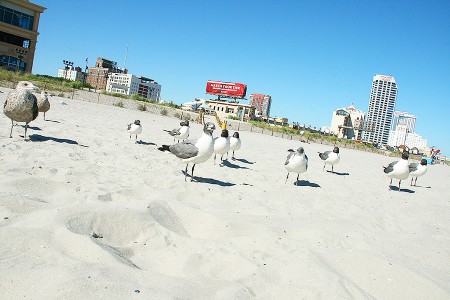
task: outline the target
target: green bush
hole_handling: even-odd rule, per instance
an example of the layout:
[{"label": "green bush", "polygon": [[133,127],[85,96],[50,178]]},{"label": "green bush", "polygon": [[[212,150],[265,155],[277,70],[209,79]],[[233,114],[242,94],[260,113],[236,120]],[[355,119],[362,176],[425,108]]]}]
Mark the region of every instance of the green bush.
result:
[{"label": "green bush", "polygon": [[163,108],[160,112],[161,115],[166,116],[168,115],[168,113],[167,109]]},{"label": "green bush", "polygon": [[192,119],[190,114],[185,114],[183,117],[183,119],[187,121],[191,121]]},{"label": "green bush", "polygon": [[180,118],[180,114],[177,112],[175,112],[174,115],[175,118]]},{"label": "green bush", "polygon": [[139,104],[138,106],[138,110],[142,111],[146,111],[147,110],[147,106],[144,104]]},{"label": "green bush", "polygon": [[113,104],[115,106],[123,108],[124,106],[123,102],[121,101],[118,102]]},{"label": "green bush", "polygon": [[227,118],[233,120],[238,120],[239,122],[240,118],[239,117],[231,115],[228,115]]}]

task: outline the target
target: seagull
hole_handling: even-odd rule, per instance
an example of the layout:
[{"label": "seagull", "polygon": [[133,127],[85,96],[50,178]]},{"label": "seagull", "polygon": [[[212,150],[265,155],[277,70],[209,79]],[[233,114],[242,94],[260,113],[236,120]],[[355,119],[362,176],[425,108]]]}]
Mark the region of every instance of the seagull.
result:
[{"label": "seagull", "polygon": [[168,145],[163,145],[157,149],[163,151],[169,151],[176,156],[181,159],[182,162],[186,163],[185,176],[185,182],[189,163],[194,163],[191,172],[191,182],[194,178],[193,174],[196,163],[197,164],[205,162],[211,157],[214,151],[214,142],[212,134],[215,129],[215,125],[210,122],[204,123],[203,135],[199,139],[195,141],[191,141],[187,140],[170,146]]},{"label": "seagull", "polygon": [[400,192],[400,188],[401,180],[407,179],[409,175],[409,167],[408,163],[409,153],[405,150],[402,155],[402,159],[401,160],[390,163],[387,167],[382,167],[384,168],[384,172],[387,176],[391,178],[391,180],[389,186],[389,190],[391,190],[392,179],[394,178],[399,179],[399,190]]},{"label": "seagull", "polygon": [[411,175],[411,184],[409,185],[413,186],[413,177],[417,177],[415,179],[414,186],[416,186],[417,178],[418,177],[423,176],[427,171],[427,160],[425,159],[421,159],[420,163],[410,163],[409,166],[409,175]]},{"label": "seagull", "polygon": [[[230,137],[230,150],[233,150],[232,155],[232,160],[234,160],[234,152],[235,150],[239,150],[241,146],[241,141],[239,137],[239,132],[234,132],[232,137]],[[228,151],[227,153],[227,159],[228,157]]]},{"label": "seagull", "polygon": [[340,160],[339,152],[339,148],[338,147],[334,147],[333,151],[326,151],[322,153],[318,152],[319,153],[319,157],[324,161],[324,165],[323,170],[325,169],[326,164],[330,164],[332,167],[332,171],[330,172],[333,172],[334,165],[338,163]]},{"label": "seagull", "polygon": [[215,165],[216,156],[217,154],[221,155],[221,167],[223,164],[223,155],[229,151],[230,147],[230,143],[229,134],[227,129],[223,129],[220,137],[218,137],[214,138],[214,163]]},{"label": "seagull", "polygon": [[293,172],[298,174],[296,184],[298,183],[299,178],[299,174],[307,171],[308,165],[308,158],[304,152],[304,147],[300,147],[295,151],[289,148],[288,152],[290,152],[286,159],[285,166],[286,170],[288,171],[285,183],[285,185],[287,181],[289,176],[289,172]]},{"label": "seagull", "polygon": [[142,131],[142,127],[140,123],[140,120],[135,120],[134,123],[130,124],[128,124],[128,130],[127,130],[130,134],[130,139],[133,134],[136,136],[136,141],[137,139],[137,135],[141,133]]},{"label": "seagull", "polygon": [[173,138],[174,136],[174,143],[176,138],[178,141],[187,139],[189,136],[189,121],[187,120],[180,122],[180,128],[176,128],[170,131],[168,130],[163,130],[169,133]]},{"label": "seagull", "polygon": [[40,96],[37,100],[38,107],[38,111],[44,113],[44,122],[45,120],[45,114],[50,108],[50,103],[48,99],[48,95],[46,91],[42,91]]},{"label": "seagull", "polygon": [[17,85],[16,89],[9,92],[9,93],[4,104],[4,113],[7,117],[11,119],[12,125],[11,127],[10,138],[12,138],[12,130],[14,125],[13,121],[26,123],[25,128],[24,140],[26,140],[26,134],[28,126],[28,123],[36,119],[38,115],[38,109],[37,98],[33,95],[31,91],[40,89],[28,81],[20,81]]}]

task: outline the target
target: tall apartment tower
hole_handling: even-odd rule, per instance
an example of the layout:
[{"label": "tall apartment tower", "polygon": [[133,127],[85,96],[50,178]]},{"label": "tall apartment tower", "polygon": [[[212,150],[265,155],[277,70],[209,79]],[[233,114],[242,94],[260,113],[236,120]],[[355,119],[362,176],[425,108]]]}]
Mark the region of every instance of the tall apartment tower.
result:
[{"label": "tall apartment tower", "polygon": [[372,130],[365,130],[363,139],[365,142],[376,143],[380,145],[384,145],[388,144],[389,134],[393,117],[395,104],[397,95],[397,86],[393,76],[375,75],[373,78],[372,87],[366,120],[365,129],[369,128]]},{"label": "tall apartment tower", "polygon": [[251,94],[249,98],[249,105],[255,107],[255,113],[256,117],[269,117],[270,115],[271,101],[271,96],[262,94]]}]

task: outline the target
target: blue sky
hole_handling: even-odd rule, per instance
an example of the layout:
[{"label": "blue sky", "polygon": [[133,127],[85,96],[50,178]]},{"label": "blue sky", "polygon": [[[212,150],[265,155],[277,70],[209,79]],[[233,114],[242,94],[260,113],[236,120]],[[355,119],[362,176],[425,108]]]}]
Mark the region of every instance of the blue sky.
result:
[{"label": "blue sky", "polygon": [[115,61],[123,68],[128,40],[130,40],[126,67],[131,73],[152,78],[162,85],[162,99],[179,104],[198,98],[206,98],[205,89],[207,79],[247,83],[247,96],[253,93],[261,93],[273,96],[271,115],[314,126],[330,125],[333,110],[353,103],[357,108],[367,111],[373,75],[379,74],[395,76],[398,87],[396,110],[417,114],[416,132],[427,138],[429,146],[438,146],[445,154],[450,155],[450,103],[450,1],[367,1],[355,0],[345,1],[229,0],[225,1],[183,0],[166,1],[68,0],[32,0],[48,9],[41,15],[33,73],[56,76],[58,68],[63,67],[63,60],[73,61],[76,66],[84,67],[86,57],[92,67],[99,56]]}]

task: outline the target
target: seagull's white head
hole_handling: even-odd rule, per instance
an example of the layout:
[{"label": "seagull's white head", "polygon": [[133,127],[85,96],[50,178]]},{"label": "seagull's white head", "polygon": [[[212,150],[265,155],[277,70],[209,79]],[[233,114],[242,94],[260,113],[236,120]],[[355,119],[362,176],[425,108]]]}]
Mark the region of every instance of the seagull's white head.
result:
[{"label": "seagull's white head", "polygon": [[34,85],[33,84],[32,82],[28,81],[19,81],[16,87],[17,90],[39,90],[39,88]]}]

